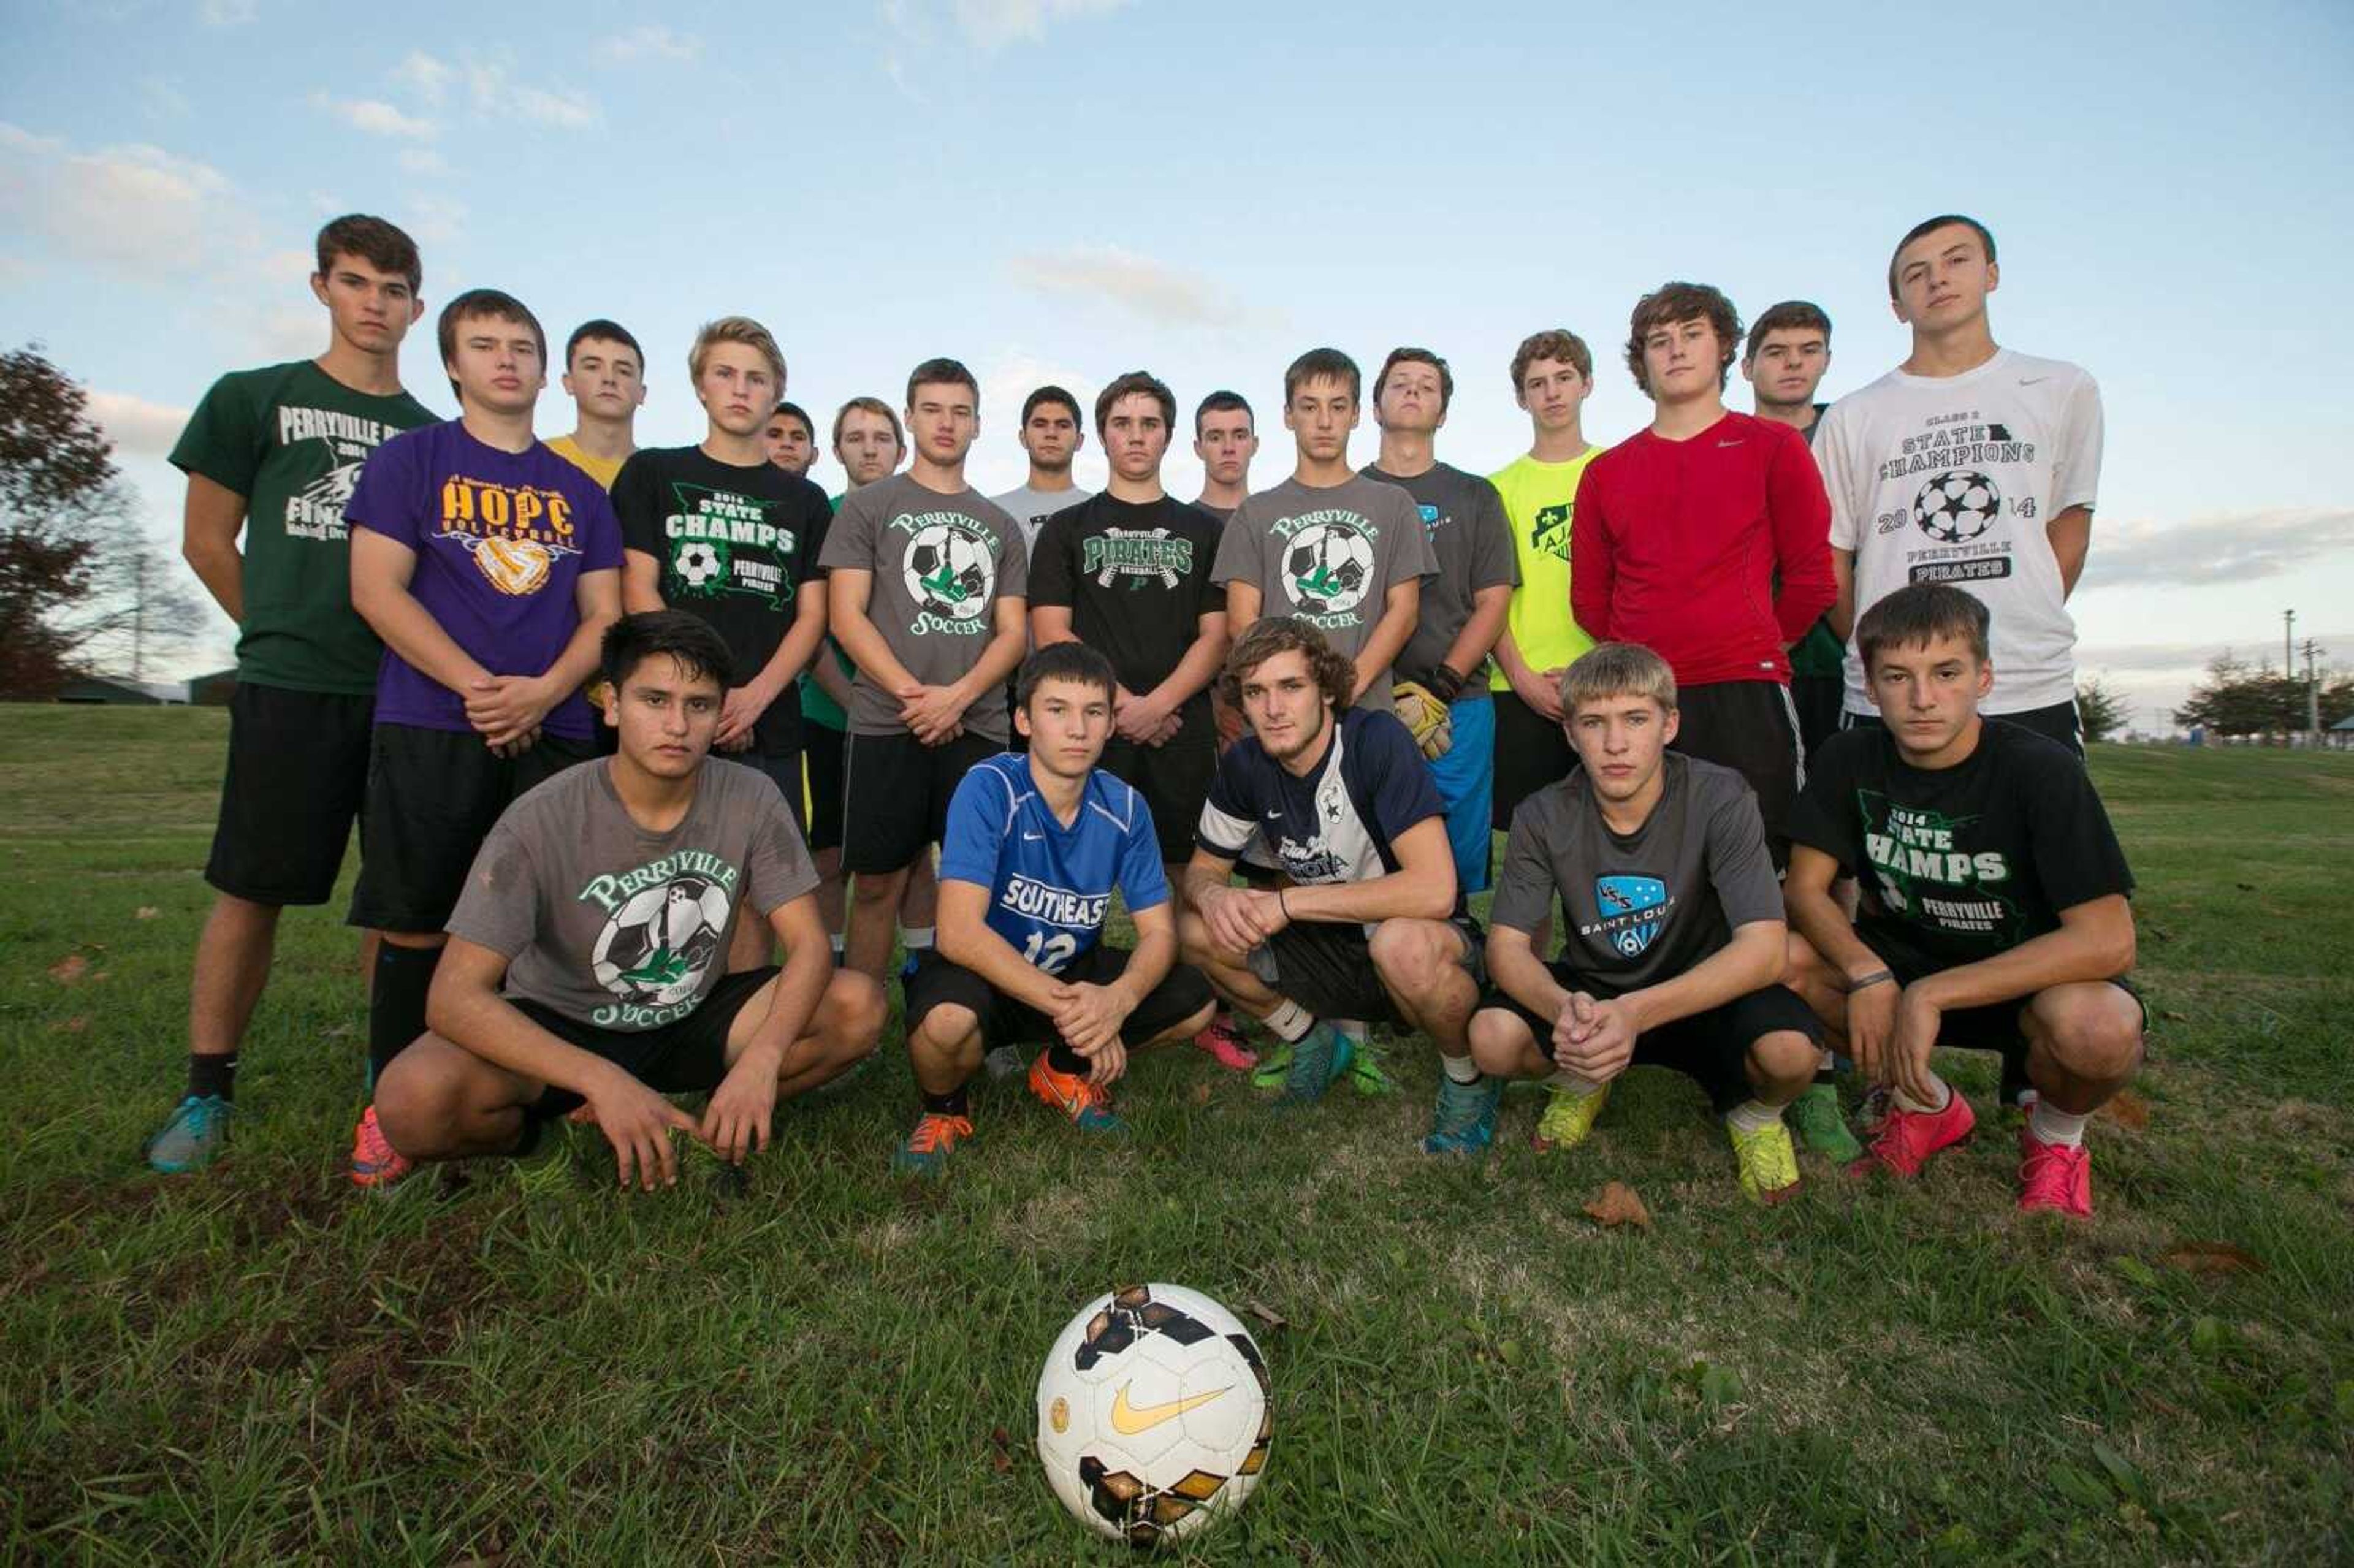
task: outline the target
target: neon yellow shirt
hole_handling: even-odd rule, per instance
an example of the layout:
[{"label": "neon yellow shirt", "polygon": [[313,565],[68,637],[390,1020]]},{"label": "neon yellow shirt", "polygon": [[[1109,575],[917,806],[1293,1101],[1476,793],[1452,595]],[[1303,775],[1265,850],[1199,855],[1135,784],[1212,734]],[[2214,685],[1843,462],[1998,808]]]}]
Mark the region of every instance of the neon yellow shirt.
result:
[{"label": "neon yellow shirt", "polygon": [[544,444],[552,451],[586,473],[609,493],[626,459],[606,460],[592,456],[580,449],[570,435],[547,440]]},{"label": "neon yellow shirt", "polygon": [[[1565,666],[1595,643],[1573,619],[1570,601],[1570,540],[1577,485],[1588,463],[1605,449],[1596,444],[1571,461],[1547,463],[1525,454],[1491,476],[1507,513],[1521,578],[1510,602],[1507,628],[1524,662],[1540,672]],[[1503,693],[1511,689],[1500,664],[1491,679],[1491,690]]]}]

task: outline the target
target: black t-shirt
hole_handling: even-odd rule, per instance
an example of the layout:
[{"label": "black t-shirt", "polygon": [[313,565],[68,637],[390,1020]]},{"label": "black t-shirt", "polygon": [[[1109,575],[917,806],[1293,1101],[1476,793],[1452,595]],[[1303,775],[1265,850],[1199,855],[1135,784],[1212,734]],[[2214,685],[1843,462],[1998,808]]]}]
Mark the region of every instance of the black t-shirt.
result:
[{"label": "black t-shirt", "polygon": [[1789,823],[1794,842],[1819,850],[1859,876],[1863,899],[1856,927],[1867,944],[1892,942],[1946,968],[1985,959],[2059,927],[2059,911],[2109,895],[2129,895],[2135,885],[2117,840],[2082,763],[2064,747],[2022,727],[1988,718],[1973,754],[1953,768],[1927,772],[1904,764],[1891,732],[1874,726],[1831,736],[1808,761],[1808,778]]},{"label": "black t-shirt", "polygon": [[[1220,524],[1200,510],[1169,496],[1140,506],[1101,494],[1050,516],[1041,531],[1030,571],[1030,605],[1069,608],[1076,636],[1110,657],[1122,686],[1141,696],[1165,681],[1200,635],[1199,618],[1224,610],[1225,592],[1211,581]],[[1184,727],[1210,733],[1206,688],[1181,709]]]},{"label": "black t-shirt", "polygon": [[[748,682],[771,658],[799,613],[799,596],[818,574],[817,555],[832,514],[825,493],[814,484],[765,462],[743,467],[719,462],[697,447],[641,450],[625,461],[610,492],[626,550],[652,556],[660,567],[659,590],[666,606],[697,615],[720,633],[735,659],[737,683]],[[800,705],[790,691],[770,705],[757,726],[757,748],[767,756],[789,755],[800,748]]]}]

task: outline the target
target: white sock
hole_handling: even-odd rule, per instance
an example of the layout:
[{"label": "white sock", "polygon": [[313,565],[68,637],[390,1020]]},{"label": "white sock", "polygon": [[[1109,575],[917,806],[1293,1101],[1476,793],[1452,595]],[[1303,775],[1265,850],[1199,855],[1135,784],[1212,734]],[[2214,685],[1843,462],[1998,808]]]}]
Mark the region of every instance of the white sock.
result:
[{"label": "white sock", "polygon": [[2031,1134],[2041,1143],[2072,1147],[2081,1146],[2087,1115],[2073,1115],[2059,1110],[2047,1100],[2038,1097],[2030,1115],[2029,1125]]},{"label": "white sock", "polygon": [[1557,1069],[1545,1080],[1550,1089],[1582,1098],[1598,1092],[1604,1086],[1598,1082],[1583,1077],[1565,1069]]},{"label": "white sock", "polygon": [[835,933],[829,938],[834,961],[839,965],[843,959],[844,951],[844,938],[841,933]]},{"label": "white sock", "polygon": [[1724,1119],[1734,1130],[1745,1133],[1755,1133],[1779,1122],[1782,1115],[1780,1107],[1769,1107],[1753,1097],[1727,1113]]},{"label": "white sock", "polygon": [[1819,1048],[1817,1072],[1821,1073],[1830,1073],[1836,1070],[1836,1054],[1829,1046]]},{"label": "white sock", "polygon": [[903,940],[906,950],[911,954],[931,948],[935,942],[935,927],[903,927]]},{"label": "white sock", "polygon": [[1315,1026],[1314,1016],[1296,1002],[1287,1000],[1261,1021],[1269,1030],[1287,1042],[1296,1044],[1306,1037]]},{"label": "white sock", "polygon": [[1928,1114],[1943,1110],[1950,1102],[1952,1091],[1937,1075],[1933,1073],[1928,1075],[1930,1085],[1935,1097],[1931,1103],[1923,1103],[1902,1088],[1894,1090],[1894,1101],[1899,1107],[1909,1112]]},{"label": "white sock", "polygon": [[1470,1056],[1457,1057],[1441,1054],[1441,1065],[1447,1078],[1456,1083],[1465,1085],[1476,1084],[1481,1075],[1476,1063]]}]

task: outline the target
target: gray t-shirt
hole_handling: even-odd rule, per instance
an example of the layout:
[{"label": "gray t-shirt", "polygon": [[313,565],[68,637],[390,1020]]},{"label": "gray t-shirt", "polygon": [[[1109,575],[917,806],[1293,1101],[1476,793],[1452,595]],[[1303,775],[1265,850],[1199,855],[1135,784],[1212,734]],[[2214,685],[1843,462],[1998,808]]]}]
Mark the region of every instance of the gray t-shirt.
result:
[{"label": "gray t-shirt", "polygon": [[1043,491],[1026,486],[991,498],[992,503],[1003,510],[1020,524],[1027,552],[1034,556],[1037,539],[1045,522],[1054,514],[1091,499],[1093,493],[1076,487],[1055,491]]},{"label": "gray t-shirt", "polygon": [[[1426,683],[1442,663],[1472,613],[1474,597],[1479,589],[1495,587],[1517,588],[1521,581],[1509,523],[1498,490],[1487,480],[1440,461],[1420,475],[1401,479],[1369,465],[1364,477],[1400,486],[1417,504],[1437,571],[1423,584],[1416,628],[1395,663],[1398,678]],[[1490,665],[1485,657],[1475,669],[1465,672],[1458,700],[1488,697]]]},{"label": "gray t-shirt", "polygon": [[1204,500],[1197,500],[1193,504],[1197,509],[1209,514],[1222,524],[1230,521],[1239,507],[1225,507],[1214,505]]},{"label": "gray t-shirt", "polygon": [[[940,495],[904,473],[867,485],[844,496],[822,547],[819,563],[824,570],[865,570],[873,575],[867,616],[913,678],[929,686],[951,683],[973,668],[993,635],[996,601],[1026,597],[1028,550],[1013,518],[970,488],[956,495]],[[897,704],[861,669],[854,679],[848,726],[853,735],[905,734]],[[963,715],[966,730],[1002,742],[1009,738],[1008,704],[1003,683],[977,697]]]},{"label": "gray t-shirt", "polygon": [[1491,924],[1531,932],[1549,916],[1557,893],[1566,916],[1562,962],[1603,995],[1621,994],[1676,977],[1725,946],[1734,927],[1786,917],[1755,794],[1738,772],[1670,751],[1663,754],[1664,790],[1653,813],[1635,833],[1620,836],[1604,821],[1587,774],[1582,768],[1528,797],[1516,810],[1491,910]]},{"label": "gray t-shirt", "polygon": [[[1354,475],[1340,485],[1312,489],[1294,479],[1248,497],[1225,528],[1212,574],[1218,587],[1238,580],[1260,589],[1262,616],[1296,616],[1318,627],[1334,649],[1353,660],[1383,614],[1391,587],[1432,574],[1437,568],[1416,502],[1394,485]],[[1379,712],[1394,708],[1387,673],[1371,685],[1357,705]]]},{"label": "gray t-shirt", "polygon": [[819,877],[777,785],[759,768],[714,758],[705,762],[687,813],[669,832],[649,832],[632,819],[613,789],[606,759],[572,767],[521,796],[501,817],[480,850],[446,929],[510,959],[503,993],[601,1028],[631,1033],[673,1024],[691,1014],[724,976],[739,904],[764,920],[778,907],[815,888]]}]

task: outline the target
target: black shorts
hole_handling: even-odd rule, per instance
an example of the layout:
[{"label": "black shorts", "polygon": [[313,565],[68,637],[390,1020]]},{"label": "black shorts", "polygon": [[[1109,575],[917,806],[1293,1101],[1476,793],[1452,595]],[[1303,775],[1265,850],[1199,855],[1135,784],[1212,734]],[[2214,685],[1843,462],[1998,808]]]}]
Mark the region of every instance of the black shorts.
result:
[{"label": "black shorts", "polygon": [[1217,764],[1214,736],[1205,707],[1198,733],[1190,715],[1177,736],[1158,748],[1114,738],[1108,746],[1098,767],[1133,787],[1143,798],[1152,818],[1162,863],[1182,863],[1191,859],[1201,815]]},{"label": "black shorts", "polygon": [[355,821],[361,819],[368,778],[373,697],[315,693],[239,682],[229,703],[229,748],[214,840],[204,874],[208,885],[238,898],[275,906],[322,905],[332,895]]},{"label": "black shorts", "polygon": [[1498,830],[1509,830],[1513,810],[1530,795],[1564,779],[1580,763],[1561,726],[1542,716],[1510,690],[1494,694],[1495,754],[1492,791],[1493,824]]},{"label": "black shorts", "polygon": [[[2085,757],[2077,706],[2073,699],[2044,707],[2003,715],[1984,714],[1988,720],[2007,723],[2025,728],[2063,745],[2082,761]],[[1885,726],[1877,713],[1863,715],[1844,712],[1841,716],[1841,728],[1882,728]]]},{"label": "black shorts", "polygon": [[851,874],[891,873],[911,866],[928,846],[938,842],[944,832],[948,805],[960,780],[974,767],[1006,749],[998,740],[970,733],[938,747],[926,746],[911,734],[873,735],[853,734],[847,737],[843,785],[843,871]]},{"label": "black shorts", "polygon": [[708,754],[710,758],[753,768],[777,786],[806,842],[808,827],[805,816],[802,762],[799,751],[782,754],[766,753],[757,750],[727,752],[715,750]]},{"label": "black shorts", "polygon": [[[585,1022],[529,1000],[516,1000],[514,1005],[534,1022],[568,1044],[620,1065],[650,1088],[665,1095],[716,1090],[727,1070],[726,1043],[736,1017],[779,970],[771,965],[722,976],[704,1001],[684,1019],[646,1031],[616,1031]],[[563,1116],[585,1102],[579,1095],[550,1086],[527,1113],[541,1119]]]},{"label": "black shorts", "polygon": [[[1320,1018],[1405,1022],[1378,974],[1363,926],[1354,922],[1308,921],[1292,923],[1248,954],[1249,968],[1257,980]],[[1477,987],[1484,982],[1484,944],[1479,923],[1466,916],[1451,921],[1465,943],[1459,961]]]},{"label": "black shorts", "polygon": [[483,840],[514,798],[577,762],[592,758],[592,741],[546,735],[517,758],[494,756],[478,734],[381,723],[373,731],[363,832],[366,849],[348,918],[354,926],[401,933],[437,933],[444,928]]},{"label": "black shorts", "polygon": [[[1755,1097],[1746,1069],[1747,1053],[1756,1041],[1772,1033],[1795,1032],[1819,1044],[1823,1028],[1805,1001],[1784,985],[1776,984],[1742,995],[1713,1009],[1644,1031],[1638,1035],[1629,1065],[1657,1065],[1677,1070],[1697,1082],[1708,1095],[1713,1110],[1721,1114]],[[1549,1055],[1554,1019],[1540,1015],[1493,986],[1480,1002],[1481,1010],[1500,1009],[1513,1013],[1531,1028],[1540,1051]],[[1599,997],[1617,995],[1616,989],[1564,963],[1553,962],[1546,966],[1557,985]]]},{"label": "black shorts", "polygon": [[[2020,1020],[2031,997],[2012,1001],[1947,1011],[1941,1014],[1937,1046],[1996,1052],[2003,1056],[2005,1078],[2023,1082],[2030,1046]],[[1941,963],[1882,932],[1864,937],[1867,945],[1886,964],[1898,985],[1906,986],[1953,965]],[[2108,981],[2131,997],[2141,1012],[2145,1032],[2147,1025],[2147,1005],[2131,981],[2121,978]]]},{"label": "black shorts", "polygon": [[1797,717],[1804,757],[1810,758],[1824,740],[1840,729],[1845,686],[1843,674],[1820,675],[1795,674],[1790,684],[1792,702]]},{"label": "black shorts", "polygon": [[1680,724],[1672,749],[1734,769],[1744,776],[1757,797],[1768,850],[1777,873],[1787,868],[1789,848],[1789,818],[1805,776],[1797,718],[1788,688],[1776,681],[1729,681],[1681,687],[1679,692]]},{"label": "black shorts", "polygon": [[808,810],[807,840],[812,852],[839,848],[843,842],[843,785],[845,758],[845,732],[808,722],[803,726],[802,771]]},{"label": "black shorts", "polygon": [[[927,948],[918,955],[914,973],[905,982],[905,1020],[910,1034],[935,1007],[952,1004],[970,1010],[978,1020],[985,1049],[1002,1044],[1052,1044],[1060,1037],[1047,1015],[997,991],[982,977]],[[1122,1043],[1132,1048],[1149,1043],[1207,1008],[1214,999],[1207,981],[1197,969],[1179,961],[1126,1019],[1119,1033]],[[1074,958],[1057,978],[1065,982],[1106,985],[1120,977],[1131,956],[1129,950],[1099,941],[1091,949]]]}]

